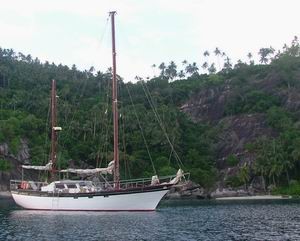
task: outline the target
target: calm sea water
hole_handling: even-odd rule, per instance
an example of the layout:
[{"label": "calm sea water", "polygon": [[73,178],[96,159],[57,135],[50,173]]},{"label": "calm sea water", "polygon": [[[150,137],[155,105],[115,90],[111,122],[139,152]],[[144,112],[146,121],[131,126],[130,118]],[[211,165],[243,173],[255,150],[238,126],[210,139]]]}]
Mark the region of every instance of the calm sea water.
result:
[{"label": "calm sea water", "polygon": [[197,240],[292,240],[300,240],[300,201],[246,201],[240,202],[208,201],[166,201],[161,204],[156,212],[65,212],[31,211],[22,210],[14,205],[13,201],[5,199],[0,199],[0,240],[106,240],[110,241],[151,240],[159,241],[164,240],[186,240],[190,241]]}]

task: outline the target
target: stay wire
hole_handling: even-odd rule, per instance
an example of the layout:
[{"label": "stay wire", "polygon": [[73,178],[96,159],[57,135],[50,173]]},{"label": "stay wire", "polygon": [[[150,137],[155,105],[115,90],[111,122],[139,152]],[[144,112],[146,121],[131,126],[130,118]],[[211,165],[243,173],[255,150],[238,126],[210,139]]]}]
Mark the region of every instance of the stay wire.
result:
[{"label": "stay wire", "polygon": [[[74,98],[74,103],[72,104],[75,104],[75,100],[81,100],[84,94],[86,87],[88,78],[86,76],[85,80],[80,88],[78,86],[78,90],[81,90],[78,93],[78,98]],[[100,46],[101,48],[103,44],[103,40],[105,36],[108,24],[109,18],[108,16],[105,23],[104,29],[100,38]],[[66,129],[66,132],[65,141],[70,134],[70,131],[72,127],[73,126],[69,125],[68,126]],[[71,122],[73,122],[75,118],[76,111],[73,111],[71,118]],[[65,148],[65,144],[66,144],[65,142],[60,145],[62,148],[63,149]]]},{"label": "stay wire", "polygon": [[144,135],[144,134],[141,124],[139,120],[135,106],[133,102],[132,97],[129,90],[128,86],[126,84],[126,87],[128,94],[130,98],[131,104],[133,108],[135,116],[137,120],[139,127],[141,131],[141,134],[143,138],[146,149],[150,159],[153,170],[155,175],[157,175],[157,172],[155,168],[154,163],[149,150],[148,144]]},{"label": "stay wire", "polygon": [[173,151],[175,158],[177,161],[180,168],[184,166],[173,145],[170,140],[165,128],[159,115],[154,105],[149,89],[145,86],[144,81],[141,81],[141,83],[143,90],[150,105],[153,112],[156,117],[159,124],[170,146]]}]

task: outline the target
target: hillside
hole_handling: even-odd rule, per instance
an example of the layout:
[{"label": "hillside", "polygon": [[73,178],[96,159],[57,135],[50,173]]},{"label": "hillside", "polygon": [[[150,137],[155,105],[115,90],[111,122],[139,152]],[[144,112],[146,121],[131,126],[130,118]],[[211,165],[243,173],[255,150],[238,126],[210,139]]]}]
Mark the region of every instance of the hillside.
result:
[{"label": "hillside", "polygon": [[[300,49],[296,38],[290,46],[273,56],[269,64],[265,59],[269,54],[262,55],[262,64],[238,62],[234,67],[228,64],[216,74],[216,69],[209,68],[209,74],[199,74],[198,70],[191,65],[187,65],[186,72],[189,76],[173,81],[176,76],[172,62],[166,67],[160,65],[161,75],[147,81],[137,78],[137,83],[124,83],[119,76],[120,114],[121,166],[123,178],[149,176],[156,172],[160,176],[174,173],[179,166],[190,172],[192,179],[206,189],[212,191],[218,187],[247,188],[251,186],[259,190],[272,186],[277,188],[292,183],[296,186],[300,176],[300,131],[299,127],[300,103]],[[9,179],[20,175],[18,166],[23,163],[43,164],[47,162],[49,151],[49,95],[51,79],[56,79],[59,98],[59,122],[63,130],[59,137],[59,167],[65,167],[69,165],[80,167],[106,165],[112,158],[112,129],[110,99],[110,71],[96,72],[93,67],[87,71],[78,71],[75,65],[71,68],[46,62],[42,63],[37,59],[6,49],[0,49],[0,168],[2,188],[4,189]],[[173,145],[177,153],[172,152],[166,134]],[[150,151],[148,156],[147,145]]]}]

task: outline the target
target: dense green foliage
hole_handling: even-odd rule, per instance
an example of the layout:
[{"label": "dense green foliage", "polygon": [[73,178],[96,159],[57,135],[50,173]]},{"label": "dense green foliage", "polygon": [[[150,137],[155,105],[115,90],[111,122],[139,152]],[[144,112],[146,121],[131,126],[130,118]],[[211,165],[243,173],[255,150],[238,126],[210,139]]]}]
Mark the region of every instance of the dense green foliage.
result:
[{"label": "dense green foliage", "polygon": [[11,165],[10,162],[4,159],[0,159],[0,171],[9,171],[11,169]]},{"label": "dense green foliage", "polygon": [[[26,140],[29,144],[31,159],[32,164],[45,164],[49,157],[49,104],[51,79],[57,79],[58,98],[58,122],[63,130],[59,136],[59,167],[67,166],[69,160],[74,160],[76,165],[104,166],[113,158],[112,147],[112,131],[110,85],[111,74],[109,70],[105,73],[89,71],[78,71],[74,65],[71,70],[66,66],[42,63],[37,59],[33,60],[30,56],[18,55],[11,50],[0,49],[0,107],[0,143],[8,143],[11,154],[17,154],[21,140]],[[124,84],[119,77],[120,115],[120,154],[122,174],[123,178],[132,177],[150,176],[155,172],[161,176],[175,173],[179,166],[187,170],[195,170],[195,179],[204,178],[203,185],[213,178],[215,174],[211,144],[213,140],[210,136],[211,129],[204,125],[192,123],[176,106],[189,95],[178,87],[172,87],[165,78],[154,78],[146,83],[141,80],[134,84],[130,83]],[[176,154],[171,147],[168,138],[174,147]],[[209,185],[213,185],[213,181],[209,181]],[[148,155],[147,148],[148,146],[150,155]]]},{"label": "dense green foliage", "polygon": [[[261,64],[255,65],[249,52],[249,63],[238,62],[234,67],[227,56],[217,48],[213,53],[219,58],[224,58],[224,67],[217,70],[214,63],[204,62],[202,66],[203,71],[202,75],[196,63],[183,62],[184,70],[177,71],[177,65],[172,61],[167,65],[163,63],[158,66],[160,72],[159,76],[145,81],[137,76],[137,83],[125,83],[118,77],[120,102],[120,154],[122,174],[123,178],[132,177],[149,176],[156,172],[161,176],[175,173],[178,165],[191,172],[193,179],[205,187],[212,187],[218,178],[216,144],[221,131],[215,125],[204,123],[194,123],[178,109],[194,93],[200,90],[222,86],[230,86],[231,94],[225,101],[225,108],[223,117],[235,115],[261,113],[266,116],[268,125],[273,129],[275,134],[271,137],[263,137],[246,145],[247,150],[257,156],[254,165],[240,165],[240,161],[232,152],[225,158],[227,167],[239,166],[239,173],[226,179],[229,186],[247,186],[253,176],[257,175],[265,177],[265,184],[284,185],[291,179],[300,179],[300,153],[299,148],[300,142],[299,109],[286,110],[284,96],[299,88],[300,50],[297,38],[295,38],[290,46],[285,46],[282,52],[277,53],[271,48],[263,48],[259,51]],[[49,120],[50,84],[52,79],[56,79],[58,92],[58,123],[63,129],[59,136],[59,166],[64,167],[68,165],[69,160],[74,160],[76,165],[104,166],[113,158],[112,149],[112,132],[110,84],[111,72],[95,72],[93,67],[88,71],[78,71],[75,65],[71,67],[40,62],[39,60],[8,49],[0,49],[0,143],[8,143],[11,154],[17,154],[22,140],[28,141],[30,150],[31,162],[35,164],[46,163],[49,157]],[[0,168],[8,170],[9,166],[1,159]],[[271,79],[271,85],[263,85],[260,80]],[[206,50],[204,57],[210,56]],[[174,151],[170,144],[174,145]]]}]

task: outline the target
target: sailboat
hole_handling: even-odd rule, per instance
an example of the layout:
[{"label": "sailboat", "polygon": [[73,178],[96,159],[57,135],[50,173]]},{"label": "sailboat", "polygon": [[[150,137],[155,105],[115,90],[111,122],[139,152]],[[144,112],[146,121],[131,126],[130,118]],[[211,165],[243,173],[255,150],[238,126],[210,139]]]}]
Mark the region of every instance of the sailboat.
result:
[{"label": "sailboat", "polygon": [[[51,102],[51,148],[50,161],[44,166],[38,166],[22,165],[22,180],[11,180],[11,193],[13,198],[18,205],[26,209],[41,210],[87,211],[151,211],[155,210],[161,200],[169,191],[173,187],[180,184],[181,180],[184,180],[186,175],[180,168],[176,175],[162,178],[155,177],[143,179],[120,180],[119,168],[118,131],[118,106],[117,91],[116,68],[115,31],[115,23],[114,18],[116,12],[110,12],[112,32],[112,60],[113,64],[112,73],[112,99],[113,119],[114,141],[114,160],[110,162],[106,168],[80,169],[69,168],[62,170],[57,170],[57,133],[63,129],[57,126],[56,119],[56,107],[57,103],[56,86],[56,81],[52,79]],[[50,172],[51,176],[50,182],[38,182],[24,179],[23,171],[29,169]],[[67,174],[90,175],[96,174],[103,177],[104,182],[96,182],[84,180],[73,180],[67,179],[59,180],[57,176],[61,173]],[[109,174],[113,175],[113,181],[107,181],[103,176]]]}]

